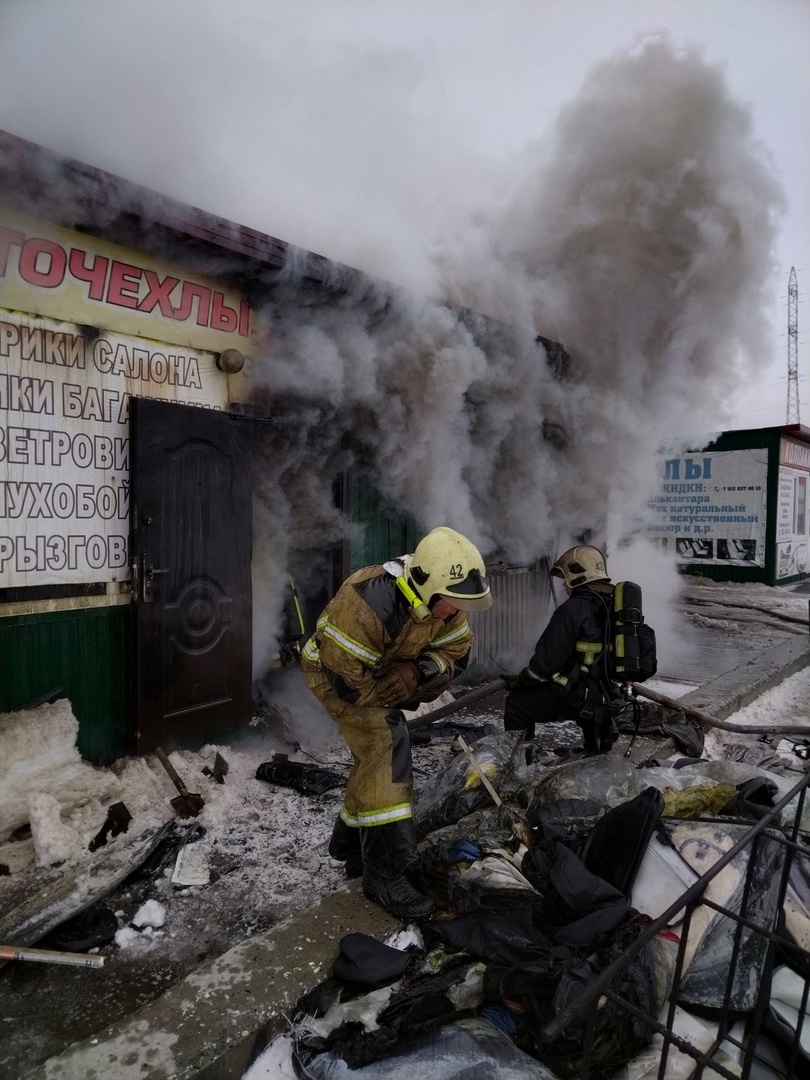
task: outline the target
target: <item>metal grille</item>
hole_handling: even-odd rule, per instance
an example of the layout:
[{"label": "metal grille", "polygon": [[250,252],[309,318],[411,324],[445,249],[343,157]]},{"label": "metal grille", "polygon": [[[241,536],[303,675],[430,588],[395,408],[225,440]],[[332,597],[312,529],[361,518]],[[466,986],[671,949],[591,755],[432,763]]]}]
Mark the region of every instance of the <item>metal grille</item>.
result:
[{"label": "metal grille", "polygon": [[[594,1037],[599,1006],[606,998],[631,1014],[662,1040],[659,1068],[644,1075],[665,1080],[674,1054],[687,1055],[693,1062],[691,1068],[678,1067],[677,1075],[748,1080],[763,1075],[793,1080],[810,1076],[810,1062],[800,1049],[804,1029],[810,1034],[810,1019],[805,1018],[810,990],[810,954],[788,933],[784,914],[789,882],[810,879],[810,850],[799,830],[810,778],[809,773],[750,829],[631,944],[617,961],[598,974],[574,1003],[559,1013],[540,1032],[543,1043],[552,1043],[571,1029],[585,1028],[582,1062],[577,1080],[603,1076],[592,1064]],[[733,942],[720,1006],[704,1012],[719,1028],[712,1044],[702,1050],[675,1033],[675,1014],[683,993],[684,963],[692,921],[700,907],[714,910],[733,925]],[[664,1009],[658,1016],[651,1016],[617,993],[624,971],[658,933],[666,932],[669,923],[683,915],[676,931],[680,938],[672,989]],[[786,965],[799,980],[796,1032],[791,1038],[776,1033],[769,1006],[774,969]],[[736,910],[715,903],[706,896],[708,885],[742,852],[748,852],[747,867]],[[767,858],[779,874],[770,877],[776,902],[764,908],[755,902],[754,881]],[[757,1044],[760,1034],[778,1042],[782,1062],[765,1059]],[[741,1064],[733,1066],[714,1057],[723,1043],[726,1052],[736,1047]],[[740,1009],[740,984],[756,997],[752,1008]],[[792,825],[780,827],[780,814],[797,799]],[[744,1024],[744,1037],[733,1035],[732,1030],[741,1019]],[[751,991],[751,978],[759,981]]]},{"label": "metal grille", "polygon": [[516,670],[524,665],[547,622],[554,604],[547,559],[531,566],[487,566],[487,574],[494,600],[493,606],[485,612],[470,613],[469,621],[475,637],[465,678],[474,679],[496,676],[504,671]]}]

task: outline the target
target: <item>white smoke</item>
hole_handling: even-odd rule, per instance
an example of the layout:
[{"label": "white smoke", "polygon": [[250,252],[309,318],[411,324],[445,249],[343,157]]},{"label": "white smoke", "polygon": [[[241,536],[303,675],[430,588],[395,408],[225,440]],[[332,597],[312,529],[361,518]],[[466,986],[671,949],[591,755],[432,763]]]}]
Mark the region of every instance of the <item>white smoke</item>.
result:
[{"label": "white smoke", "polygon": [[[535,328],[546,336],[564,342],[576,360],[576,381],[560,403],[564,424],[574,435],[567,456],[563,503],[590,514],[608,498],[611,510],[633,511],[647,490],[656,448],[664,436],[697,436],[706,431],[739,382],[754,375],[767,354],[765,307],[778,214],[783,208],[782,194],[762,148],[755,142],[749,110],[731,100],[720,71],[706,63],[696,50],[681,50],[659,38],[599,66],[560,116],[552,143],[529,150],[523,161],[521,189],[502,211],[490,215],[489,252],[479,252],[477,282],[467,286],[458,259],[454,263],[459,299],[475,307],[490,302],[492,277],[512,282],[514,292],[530,304]],[[509,318],[501,286],[495,314]]]},{"label": "white smoke", "polygon": [[358,277],[343,294],[329,292],[301,307],[301,279],[276,285],[265,312],[270,328],[267,352],[250,365],[251,398],[279,417],[266,426],[258,453],[269,482],[262,487],[272,511],[265,520],[273,538],[256,544],[257,551],[269,550],[287,566],[298,552],[344,539],[348,528],[333,508],[331,480],[352,464],[362,469],[394,507],[415,517],[422,529],[447,522],[470,536],[489,555],[524,563],[548,548],[550,524],[539,472],[547,479],[555,473],[554,448],[543,437],[543,388],[553,391],[552,374],[533,334],[465,315],[441,303]]},{"label": "white smoke", "polygon": [[[288,573],[351,533],[334,506],[332,480],[351,464],[362,466],[394,506],[415,516],[421,529],[445,522],[469,534],[487,555],[525,563],[610,513],[632,523],[645,508],[661,440],[713,429],[738,380],[750,377],[764,355],[765,301],[781,194],[746,109],[731,98],[721,73],[695,51],[652,38],[596,67],[543,141],[495,161],[468,139],[441,110],[419,100],[441,85],[429,36],[413,48],[379,44],[351,4],[341,5],[347,25],[321,31],[336,6],[143,2],[123,15],[119,5],[36,3],[61,51],[35,81],[25,78],[21,57],[42,55],[43,19],[26,19],[27,4],[9,3],[17,51],[2,55],[28,97],[8,78],[4,106],[11,130],[307,248],[363,268],[370,276],[347,274],[323,287],[306,284],[306,259],[268,290],[261,314],[270,331],[250,368],[252,398],[276,413],[264,428],[256,493],[257,671],[272,651]],[[563,365],[534,341],[537,335],[563,343],[571,357]]]},{"label": "white smoke", "polygon": [[[662,437],[704,431],[739,379],[752,375],[764,350],[764,304],[781,193],[753,136],[749,112],[730,99],[720,74],[693,51],[677,51],[667,40],[653,40],[598,67],[559,118],[554,143],[524,155],[519,189],[503,208],[482,207],[471,233],[479,250],[472,266],[461,235],[451,239],[437,260],[447,296],[473,310],[486,311],[502,322],[464,318],[455,307],[380,285],[346,289],[338,301],[302,308],[294,290],[271,303],[272,347],[253,375],[270,397],[311,387],[312,400],[329,399],[329,418],[318,412],[317,452],[328,456],[309,463],[330,473],[342,452],[370,466],[382,490],[426,528],[445,521],[469,534],[487,554],[525,562],[548,550],[549,539],[619,514],[630,528],[643,512],[653,481]],[[554,378],[535,334],[563,342],[572,356],[562,378]],[[547,440],[550,429],[563,440]]]}]

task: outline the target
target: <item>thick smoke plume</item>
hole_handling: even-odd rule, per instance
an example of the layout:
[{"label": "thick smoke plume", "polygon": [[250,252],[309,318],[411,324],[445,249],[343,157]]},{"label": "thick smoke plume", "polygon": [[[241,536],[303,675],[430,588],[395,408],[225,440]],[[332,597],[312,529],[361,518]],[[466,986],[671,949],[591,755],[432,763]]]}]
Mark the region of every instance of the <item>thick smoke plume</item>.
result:
[{"label": "thick smoke plume", "polygon": [[[352,536],[351,523],[334,509],[333,481],[351,466],[360,471],[395,509],[413,515],[423,529],[447,522],[471,536],[489,556],[528,562],[548,543],[550,514],[536,472],[543,461],[548,474],[557,467],[538,405],[554,386],[544,351],[528,330],[515,329],[351,273],[325,288],[312,288],[313,300],[301,304],[307,288],[299,273],[275,286],[265,314],[270,329],[267,355],[251,366],[252,398],[267,410],[268,419],[260,435],[258,502],[262,538],[255,545],[254,573],[268,582],[270,595],[280,596],[274,585],[285,586],[288,566],[303,585],[315,550]],[[258,617],[272,624],[269,603]],[[266,637],[257,631],[257,648]]]},{"label": "thick smoke plume", "polygon": [[[260,304],[268,332],[250,367],[251,395],[266,410],[255,490],[256,671],[274,650],[289,573],[328,578],[329,546],[358,535],[335,509],[333,483],[350,465],[362,470],[396,508],[414,515],[421,529],[446,522],[469,534],[490,558],[526,563],[605,520],[616,522],[614,541],[644,512],[661,440],[693,444],[722,421],[722,404],[773,350],[764,346],[766,289],[781,195],[746,108],[732,100],[721,73],[696,53],[654,38],[598,66],[559,116],[553,132],[515,157],[516,138],[475,143],[476,117],[445,112],[442,84],[465,86],[465,45],[515,17],[516,7],[494,5],[482,23],[432,4],[416,47],[413,5],[207,3],[201,0],[131,5],[55,3],[5,5],[0,125],[75,157],[370,273],[364,276],[295,259]],[[547,128],[543,57],[550,44],[537,38],[537,76],[518,102],[525,121],[527,96],[537,94],[537,133]],[[487,56],[492,91],[475,108],[497,108],[512,77],[497,49]],[[528,48],[544,24],[518,16]],[[386,24],[399,17],[411,28],[399,39]],[[513,118],[505,112],[500,126],[508,136]],[[535,339],[564,344],[565,355]]]},{"label": "thick smoke plume", "polygon": [[[561,418],[571,437],[564,465],[564,484],[551,503],[556,519],[595,515],[602,506],[629,514],[644,504],[657,446],[664,435],[698,439],[740,381],[753,376],[766,353],[764,308],[781,193],[761,148],[755,143],[749,110],[730,100],[721,74],[692,51],[680,51],[664,40],[656,40],[596,68],[575,100],[562,111],[551,143],[530,149],[524,160],[519,188],[500,214],[490,215],[481,236],[477,281],[469,286],[455,260],[456,299],[474,306],[487,306],[506,319],[513,295],[530,308],[536,330],[564,343],[574,358],[573,382],[561,399]],[[502,284],[493,306],[492,279],[510,282],[514,293],[505,296]]]},{"label": "thick smoke plume", "polygon": [[[642,514],[657,468],[656,452],[664,436],[697,443],[738,380],[753,376],[764,350],[764,307],[781,192],[753,135],[749,112],[729,98],[722,77],[698,55],[657,39],[596,69],[577,98],[562,111],[552,141],[526,151],[512,196],[497,211],[488,205],[434,253],[445,297],[427,298],[357,277],[302,304],[300,276],[279,284],[266,309],[272,341],[254,372],[256,397],[285,405],[298,420],[295,440],[270,440],[276,462],[295,446],[294,482],[272,486],[274,550],[301,547],[300,533],[322,524],[321,538],[337,539],[346,526],[333,513],[328,479],[347,464],[361,463],[394,505],[413,514],[423,528],[447,522],[470,535],[488,556],[524,563],[548,552],[555,542],[613,517],[630,529]],[[564,344],[563,358],[536,341],[538,335]]]}]

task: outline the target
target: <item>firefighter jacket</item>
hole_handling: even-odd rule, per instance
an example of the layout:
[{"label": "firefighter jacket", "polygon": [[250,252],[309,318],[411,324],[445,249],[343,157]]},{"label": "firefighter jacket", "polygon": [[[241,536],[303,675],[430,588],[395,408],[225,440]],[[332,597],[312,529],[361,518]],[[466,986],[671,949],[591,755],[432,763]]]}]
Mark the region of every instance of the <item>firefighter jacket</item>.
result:
[{"label": "firefighter jacket", "polygon": [[[571,705],[578,705],[585,695],[589,673],[599,674],[604,666],[597,663],[603,656],[607,641],[609,616],[614,586],[608,582],[595,582],[575,588],[570,597],[555,611],[537,643],[527,666],[521,674],[521,683],[528,688],[541,684],[554,683],[559,687],[562,697]],[[603,687],[609,694],[609,686]]]},{"label": "firefighter jacket", "polygon": [[465,614],[462,610],[447,622],[431,617],[418,621],[395,579],[405,571],[401,563],[393,562],[360,570],[348,577],[319,617],[316,630],[303,649],[302,657],[305,665],[317,665],[327,678],[334,693],[344,701],[358,707],[380,707],[376,692],[376,678],[389,664],[408,660],[417,661],[423,680],[443,673],[451,678],[466,666],[473,639]]}]

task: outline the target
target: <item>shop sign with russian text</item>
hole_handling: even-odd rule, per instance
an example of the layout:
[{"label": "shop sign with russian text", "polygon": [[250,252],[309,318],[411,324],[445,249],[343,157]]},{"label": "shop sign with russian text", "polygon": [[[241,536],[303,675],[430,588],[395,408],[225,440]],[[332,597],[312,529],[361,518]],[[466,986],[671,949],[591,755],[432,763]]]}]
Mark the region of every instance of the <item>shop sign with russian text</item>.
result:
[{"label": "shop sign with russian text", "polygon": [[251,341],[251,308],[236,292],[172,264],[99,239],[30,218],[0,205],[0,304],[2,308],[83,324],[179,345],[218,352],[230,347],[245,352]]},{"label": "shop sign with russian text", "polygon": [[132,395],[221,410],[227,403],[227,377],[217,369],[215,353],[108,332],[98,333],[87,327],[0,310],[0,587],[23,587],[56,584],[124,581],[129,579],[129,403]]}]

